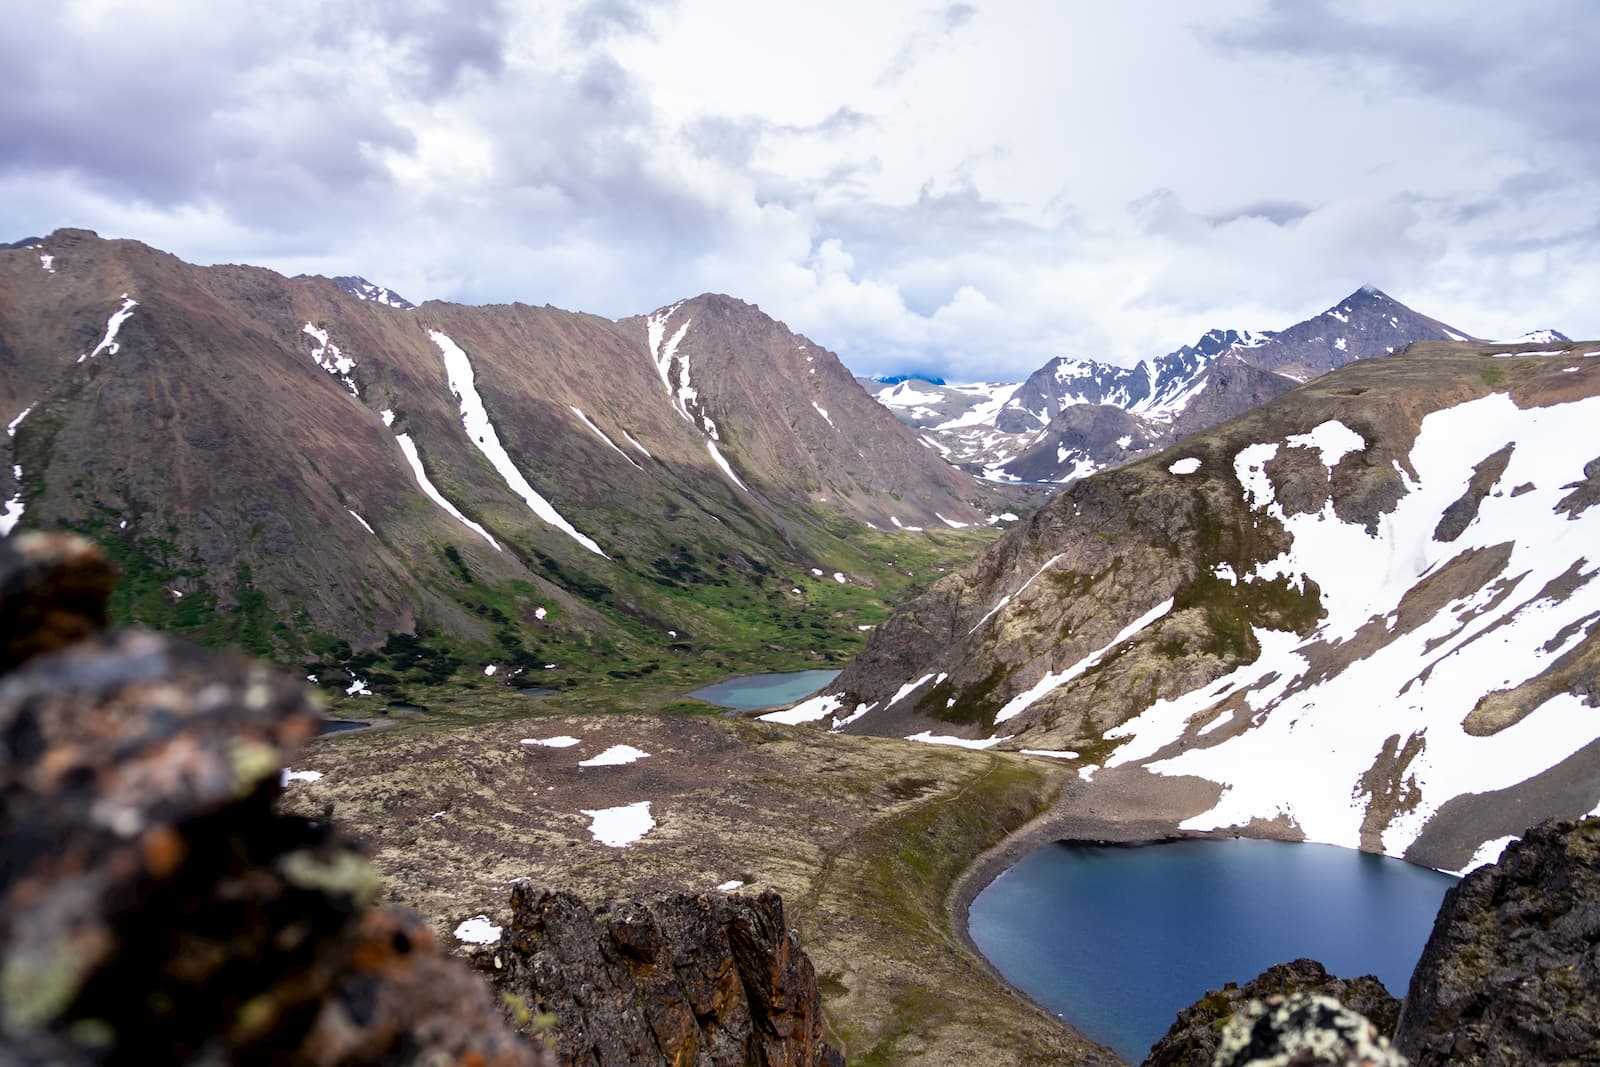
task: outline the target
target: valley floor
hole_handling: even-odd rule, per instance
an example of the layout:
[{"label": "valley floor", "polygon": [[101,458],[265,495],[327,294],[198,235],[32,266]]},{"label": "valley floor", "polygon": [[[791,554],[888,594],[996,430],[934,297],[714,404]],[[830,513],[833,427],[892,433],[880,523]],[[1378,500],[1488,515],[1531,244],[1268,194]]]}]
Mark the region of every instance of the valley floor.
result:
[{"label": "valley floor", "polygon": [[[427,915],[448,944],[457,925],[479,914],[501,921],[512,882],[529,879],[598,901],[669,889],[705,890],[737,880],[744,890],[779,890],[819,973],[830,1035],[853,1065],[968,1062],[990,1064],[1116,1063],[1111,1053],[1085,1041],[1001,982],[967,941],[955,910],[975,862],[1048,825],[1064,785],[1078,791],[1070,771],[1039,760],[883,739],[842,736],[724,716],[586,713],[447,722],[433,718],[330,736],[312,746],[292,770],[321,772],[321,779],[292,781],[283,804],[301,813],[327,814],[369,838],[390,901]],[[647,802],[653,827],[629,847],[607,847],[592,836],[590,812]],[[621,765],[579,765],[621,744],[650,754]],[[522,742],[576,737],[564,748]]]}]

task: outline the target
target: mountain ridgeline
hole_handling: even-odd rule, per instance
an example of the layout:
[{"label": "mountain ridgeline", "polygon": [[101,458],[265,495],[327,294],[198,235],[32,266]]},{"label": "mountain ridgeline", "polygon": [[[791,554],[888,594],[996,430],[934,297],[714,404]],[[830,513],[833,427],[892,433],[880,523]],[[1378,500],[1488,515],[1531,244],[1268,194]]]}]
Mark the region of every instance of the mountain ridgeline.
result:
[{"label": "mountain ridgeline", "polygon": [[1389,358],[1357,361],[1150,458],[1076,482],[960,572],[946,576],[887,621],[828,693],[787,714],[790,722],[817,718],[852,732],[943,738],[954,744],[1039,751],[1077,763],[1090,797],[1162,812],[1188,830],[1236,828],[1386,852],[1452,870],[1536,818],[1580,816],[1600,807],[1600,585],[1592,558],[1600,533],[1600,344],[1420,342]]},{"label": "mountain ridgeline", "polygon": [[510,671],[612,667],[710,648],[803,656],[824,630],[860,637],[853,615],[871,605],[862,592],[897,576],[880,567],[895,527],[932,527],[957,540],[986,522],[993,492],[944,463],[860,389],[833,354],[739,300],[709,294],[621,322],[547,307],[410,304],[363,279],[293,278],[247,266],[198,267],[143,245],[65,229],[0,255],[0,398],[13,459],[0,474],[1,525],[72,528],[99,540],[128,575],[117,603],[120,616],[238,644],[289,662],[338,664],[354,648],[397,640],[414,663],[427,660],[417,641],[432,633],[466,641]]},{"label": "mountain ridgeline", "polygon": [[1062,357],[1049,361],[1016,386],[983,387],[995,402],[977,411],[963,399],[973,387],[933,387],[914,382],[899,389],[874,389],[878,398],[923,432],[925,441],[968,469],[995,480],[1064,483],[1122,463],[1248,411],[1306,381],[1352,361],[1387,356],[1418,340],[1468,340],[1464,333],[1409,308],[1374,287],[1363,287],[1322,313],[1281,331],[1211,330],[1193,344],[1127,368],[1090,359]]}]

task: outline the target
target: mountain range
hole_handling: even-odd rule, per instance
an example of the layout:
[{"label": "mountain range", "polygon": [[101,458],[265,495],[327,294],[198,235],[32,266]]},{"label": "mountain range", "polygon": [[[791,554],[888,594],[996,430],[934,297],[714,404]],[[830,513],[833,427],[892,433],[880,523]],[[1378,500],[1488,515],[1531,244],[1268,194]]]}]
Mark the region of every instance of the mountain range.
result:
[{"label": "mountain range", "polygon": [[1087,784],[1086,804],[1163,812],[1182,828],[1250,831],[1389,853],[1448,870],[1472,865],[1538,817],[1581,815],[1600,807],[1600,584],[1592,556],[1600,533],[1599,344],[1540,340],[1507,345],[1454,341],[1413,343],[1392,358],[1358,360],[1153,456],[1073,483],[960,572],[945,577],[890,618],[827,693],[782,714],[784,722],[821,721],[836,729],[1035,753],[1073,763]]},{"label": "mountain range", "polygon": [[[871,390],[906,423],[922,431],[924,442],[965,469],[993,480],[1061,484],[1165,447],[1190,434],[1243,413],[1301,383],[1354,360],[1386,356],[1417,340],[1469,340],[1466,333],[1411,309],[1374,287],[1364,286],[1320,314],[1280,331],[1213,329],[1192,344],[1128,367],[1082,358],[1059,357],[1044,364],[1021,383],[944,386],[912,380]],[[1567,340],[1555,330],[1540,330],[1524,339],[1541,343]]]},{"label": "mountain range", "polygon": [[289,278],[252,266],[197,267],[140,243],[66,229],[0,253],[0,404],[13,457],[0,474],[1,524],[73,528],[102,542],[126,572],[120,615],[237,644],[360,687],[359,651],[395,639],[410,663],[428,659],[413,645],[429,634],[469,643],[505,671],[645,669],[665,655],[686,659],[706,647],[807,652],[819,631],[845,631],[858,643],[857,614],[884,581],[906,579],[870,541],[900,529],[982,529],[1006,498],[943,462],[858,386],[834,354],[740,300],[708,294],[622,320],[517,304],[474,308],[432,301],[416,306],[362,279]]}]

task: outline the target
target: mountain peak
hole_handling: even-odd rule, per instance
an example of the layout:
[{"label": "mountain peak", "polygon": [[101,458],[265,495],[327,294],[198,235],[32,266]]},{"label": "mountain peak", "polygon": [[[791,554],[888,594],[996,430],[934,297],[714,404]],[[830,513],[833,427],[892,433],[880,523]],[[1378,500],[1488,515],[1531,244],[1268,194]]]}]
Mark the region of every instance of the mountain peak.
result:
[{"label": "mountain peak", "polygon": [[369,301],[404,310],[412,310],[417,306],[389,289],[371,282],[359,276],[340,276],[332,279],[341,289],[360,300]]}]

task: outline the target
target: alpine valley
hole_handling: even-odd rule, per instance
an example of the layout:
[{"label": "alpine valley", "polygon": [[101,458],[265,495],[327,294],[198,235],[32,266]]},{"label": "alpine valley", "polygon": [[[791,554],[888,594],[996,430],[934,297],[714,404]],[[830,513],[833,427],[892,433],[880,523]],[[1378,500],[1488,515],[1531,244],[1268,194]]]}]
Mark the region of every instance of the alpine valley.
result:
[{"label": "alpine valley", "polygon": [[[12,457],[0,472],[0,571],[34,576],[0,588],[33,627],[76,642],[81,690],[115,675],[126,731],[164,770],[125,776],[146,810],[93,804],[59,767],[109,746],[86,713],[79,735],[0,731],[17,776],[79,805],[91,844],[155,812],[169,835],[120,838],[104,874],[134,885],[138,862],[173,874],[215,819],[165,805],[160,786],[248,810],[268,880],[336,897],[369,855],[385,902],[406,906],[502,989],[507,1025],[587,1063],[756,1063],[838,1063],[1118,1063],[1005,984],[965,937],[966,902],[1023,849],[1058,838],[1133,841],[1227,833],[1326,842],[1455,871],[1478,865],[1538,820],[1600,811],[1600,347],[1548,332],[1509,344],[1475,340],[1368,287],[1283,332],[1222,331],[1132,367],[1058,358],[1021,383],[965,385],[858,379],[828,350],[737,298],[706,294],[617,320],[547,307],[413,303],[364,278],[287,277],[255,266],[195,266],[140,243],[65,229],[0,249],[0,408]],[[823,693],[777,711],[731,714],[686,694],[729,674],[842,667]],[[79,533],[121,570],[111,619],[266,658],[295,676],[266,686],[245,659],[207,661],[185,641],[134,633],[96,637],[78,604],[110,586],[109,570],[77,541],[36,531]],[[0,685],[0,718],[51,700],[48,651]],[[276,707],[290,708],[265,749],[227,742],[209,715],[224,704],[260,733]],[[361,839],[312,863],[278,839],[331,822]],[[412,944],[412,933],[363,941],[351,958],[378,973]],[[314,727],[301,676],[326,710],[365,726],[299,743]],[[541,1016],[547,971],[563,979],[555,1019]],[[218,860],[220,909],[245,880]],[[278,1010],[249,1000],[251,1026]],[[62,565],[59,590],[36,576]]]}]

